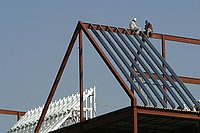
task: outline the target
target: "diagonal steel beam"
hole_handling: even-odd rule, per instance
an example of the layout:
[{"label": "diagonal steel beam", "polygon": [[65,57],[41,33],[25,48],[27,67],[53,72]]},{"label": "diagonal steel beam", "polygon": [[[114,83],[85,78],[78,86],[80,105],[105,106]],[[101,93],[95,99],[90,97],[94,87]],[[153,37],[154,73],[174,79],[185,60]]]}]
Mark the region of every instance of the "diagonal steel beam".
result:
[{"label": "diagonal steel beam", "polygon": [[[114,61],[118,67],[127,79],[132,86],[134,87],[134,91],[135,89],[137,93],[139,97],[140,97],[146,107],[148,105],[146,100],[142,94],[141,94],[139,90],[133,82],[131,78],[122,65],[116,57],[108,46],[106,42],[105,44],[105,42],[93,27],[92,30],[93,31],[95,35],[99,40],[106,50],[111,57]],[[100,30],[105,38],[106,38],[107,41],[108,39],[109,45],[110,43],[113,48],[113,45],[109,38],[106,35],[104,31],[100,29]],[[133,74],[134,74],[134,73],[132,69],[128,64],[124,62],[122,62],[126,64],[125,65],[129,70],[130,71],[132,70]],[[151,101],[155,104],[156,107],[156,103],[153,99],[153,97]],[[119,55],[122,61],[124,61],[124,58],[123,60],[121,55]],[[142,88],[145,89],[145,87]],[[120,52],[115,52],[118,53]],[[147,93],[147,90],[146,91]]]},{"label": "diagonal steel beam", "polygon": [[[142,45],[144,49],[147,53],[149,56],[154,62],[166,77],[170,82],[171,84],[179,95],[184,101],[191,110],[193,110],[193,107],[183,93],[174,82],[168,74],[160,64],[156,58],[147,47],[144,43],[139,37],[139,36],[135,34],[134,36],[138,42]],[[156,50],[153,46],[154,45],[150,44],[150,40],[149,42],[148,39],[145,37],[143,37],[143,38],[151,48],[154,48],[153,50],[155,50],[154,53],[155,51],[156,55],[160,57],[159,59],[161,59],[161,60],[167,68],[170,68],[169,66],[163,58]],[[173,69],[169,69],[171,70]]]},{"label": "diagonal steel beam", "polygon": [[[168,70],[176,80],[179,84],[190,99],[197,107],[198,110],[200,110],[200,105],[198,104],[196,100],[190,92],[179,78],[174,71],[170,66],[163,58],[152,44],[146,37],[143,37],[143,38],[152,50],[162,62],[166,67]],[[193,106],[189,103],[187,99],[185,99],[184,94],[183,96],[180,92],[180,95],[189,107],[192,111],[193,110]],[[176,85],[172,80],[170,76],[165,74],[164,72],[165,75],[172,84],[175,84],[172,86]],[[136,35],[133,35],[137,38],[140,38]],[[145,44],[139,40],[137,41],[140,41],[141,44]],[[177,90],[178,94],[179,93],[178,91],[180,90]]]},{"label": "diagonal steel beam", "polygon": [[117,80],[120,84],[131,100],[134,100],[135,98],[134,94],[131,91],[120,75],[109,60],[108,58],[100,47],[96,41],[92,36],[88,30],[86,29],[88,29],[88,25],[86,25],[82,22],[80,20],[80,25],[83,31],[90,41],[100,56],[106,64],[107,66],[111,71]]},{"label": "diagonal steel beam", "polygon": [[78,23],[75,30],[70,42],[67,50],[64,57],[58,72],[52,87],[46,102],[43,109],[42,113],[36,127],[35,132],[35,133],[39,133],[40,128],[47,112],[49,106],[51,102],[57,87],[63,72],[65,67],[67,63],[72,50],[75,43],[77,37],[80,30],[80,24]]},{"label": "diagonal steel beam", "polygon": [[162,82],[168,89],[171,95],[174,99],[179,105],[181,108],[184,108],[184,106],[177,96],[176,95],[172,90],[164,79],[152,63],[148,58],[146,54],[142,51],[138,45],[134,45],[137,43],[135,41],[128,32],[129,31],[125,30],[126,31],[126,35],[127,37],[134,46],[140,53],[141,55],[148,64],[157,75]]}]

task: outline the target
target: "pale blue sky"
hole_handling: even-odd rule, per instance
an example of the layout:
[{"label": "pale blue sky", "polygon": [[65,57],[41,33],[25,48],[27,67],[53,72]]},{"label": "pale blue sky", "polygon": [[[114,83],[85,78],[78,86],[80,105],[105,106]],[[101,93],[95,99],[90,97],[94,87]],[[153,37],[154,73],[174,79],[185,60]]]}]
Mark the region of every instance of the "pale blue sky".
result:
[{"label": "pale blue sky", "polygon": [[[85,22],[96,23],[128,28],[128,24],[133,17],[137,17],[138,25],[143,28],[146,19],[153,23],[155,32],[174,35],[196,38],[200,38],[199,29],[200,20],[199,16],[200,8],[200,0],[176,0],[178,1],[170,0],[166,1],[154,0],[150,1],[146,0],[135,1],[131,0],[120,0],[114,1],[103,0],[99,1],[89,0],[82,1],[74,0],[69,1],[65,0],[54,1],[52,0],[37,1],[39,0],[31,1],[20,0],[18,1],[0,1],[0,91],[0,108],[26,111],[29,109],[36,107],[45,103],[47,97],[71,37],[78,21],[81,20]],[[129,104],[129,99],[119,85],[89,42],[84,37],[84,48],[85,88],[95,85],[97,86],[97,112],[100,114],[118,108],[123,107]],[[200,47],[193,45],[183,45],[180,43],[167,42],[167,60],[177,73],[179,75],[191,76],[200,78],[199,70],[200,66],[198,59],[200,56]],[[78,46],[76,45],[70,58],[69,64],[57,89],[54,100],[69,95],[78,91]],[[16,122],[16,117],[10,116],[0,115],[0,132],[5,132]],[[195,96],[200,99],[200,85],[195,85],[190,87]],[[156,47],[161,48],[158,44]]]}]

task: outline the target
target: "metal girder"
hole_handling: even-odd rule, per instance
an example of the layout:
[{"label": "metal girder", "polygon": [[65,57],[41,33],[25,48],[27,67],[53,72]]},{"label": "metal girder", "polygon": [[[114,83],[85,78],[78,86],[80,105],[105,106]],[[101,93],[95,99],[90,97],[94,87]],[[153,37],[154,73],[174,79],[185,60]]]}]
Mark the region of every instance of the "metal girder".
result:
[{"label": "metal girder", "polygon": [[133,38],[132,38],[130,34],[129,35],[127,30],[126,32],[126,35],[127,37],[137,49],[145,60],[149,65],[152,69],[157,75],[164,85],[168,88],[169,92],[177,103],[179,104],[181,108],[184,108],[184,106],[176,95],[172,90],[164,79],[155,67],[151,62],[152,61],[149,61],[148,57],[146,55],[140,48],[138,45],[135,45],[136,43]]},{"label": "metal girder", "polygon": [[[184,37],[169,35],[164,34],[154,33],[152,37],[153,38],[158,39],[162,39],[163,34],[165,36],[165,40],[171,41],[180,42],[191,44],[193,44],[200,45],[200,39],[196,39]],[[133,35],[134,34],[132,30],[124,28],[118,28],[119,32],[123,33],[125,29],[131,34]],[[90,28],[90,23],[82,23],[84,24],[86,28]],[[116,27],[110,26],[111,31],[116,32]],[[98,29],[98,24],[93,24],[94,27],[97,31]],[[102,25],[101,24],[102,29],[106,30],[107,29],[106,27],[108,26]]]},{"label": "metal girder", "polygon": [[[195,84],[200,85],[200,79],[198,78],[192,78],[183,76],[179,76],[179,77],[183,83]],[[157,79],[160,80],[158,76],[154,73],[151,74]],[[144,72],[145,75],[149,78],[150,78],[150,75],[146,72]],[[176,82],[175,78],[171,75],[169,76]],[[142,76],[138,73],[137,72],[138,76],[140,76],[140,77]],[[165,80],[169,81],[166,79],[165,79]]]},{"label": "metal girder", "polygon": [[46,102],[44,106],[44,108],[41,115],[36,127],[35,132],[35,133],[39,133],[40,128],[47,112],[49,106],[51,102],[57,87],[63,72],[68,60],[73,47],[78,34],[80,29],[79,23],[78,23],[73,35],[71,41],[70,40],[69,46],[66,52],[60,67],[54,82],[48,97]]},{"label": "metal girder", "polygon": [[185,118],[192,119],[196,119],[200,120],[200,117],[199,112],[184,111],[180,110],[176,109],[178,110],[166,109],[160,108],[146,107],[138,106],[136,107],[137,109],[138,114],[142,114],[157,115],[169,117]]},{"label": "metal girder", "polygon": [[152,37],[153,38],[158,39],[162,39],[162,36],[164,35],[165,36],[165,40],[179,42],[191,44],[200,45],[200,39],[196,39],[183,37],[176,36],[170,35],[158,34],[160,33],[154,33]]},{"label": "metal girder", "polygon": [[83,94],[84,88],[83,73],[83,53],[82,38],[82,30],[80,30],[79,33],[79,85],[80,89],[79,87],[80,91],[80,122],[84,121],[84,109]]},{"label": "metal girder", "polygon": [[101,48],[100,48],[95,40],[87,29],[88,29],[88,26],[92,27],[90,26],[92,25],[86,25],[82,22],[80,20],[80,26],[81,24],[82,30],[83,30],[85,34],[88,38],[96,50],[104,61],[113,74],[120,84],[130,98],[131,99],[135,99],[135,96],[134,95],[126,84],[123,80],[120,75],[109,60],[107,56],[106,56]]},{"label": "metal girder", "polygon": [[[109,29],[108,31],[109,33],[117,43],[120,48],[121,48],[123,52],[128,58],[132,63],[133,66],[137,69],[144,79],[146,83],[147,83],[151,90],[163,106],[165,109],[167,106],[165,102],[164,103],[161,97],[158,92],[157,92],[153,86],[147,78],[143,73],[139,66],[138,65],[134,59],[133,61],[133,59],[129,53],[121,43],[119,40],[112,31],[111,32],[109,26],[108,29]],[[117,50],[116,53],[119,54],[120,54],[119,50]],[[137,81],[138,76],[134,77]],[[132,68],[131,70],[133,70]],[[143,83],[142,84],[143,86]]]},{"label": "metal girder", "polygon": [[[164,96],[168,99],[170,104],[172,107],[173,108],[175,108],[175,104],[173,102],[169,97],[165,91],[163,89],[156,79],[151,73],[149,69],[143,62],[139,56],[133,49],[123,35],[119,32],[117,32],[117,33],[122,40],[131,52],[135,57],[135,58],[147,72],[153,81]],[[144,75],[142,76],[140,77],[145,77],[149,78],[145,75]],[[148,84],[149,84],[147,81],[145,82]],[[143,72],[140,72],[141,75]],[[133,67],[139,66],[137,65]],[[129,53],[127,52],[126,52],[127,54]],[[122,47],[124,46],[119,46]],[[165,103],[164,106],[165,108]]]},{"label": "metal girder", "polygon": [[9,110],[0,109],[0,114],[4,114],[13,115],[17,115],[20,114],[18,115],[23,116],[26,112],[21,111]]},{"label": "metal girder", "polygon": [[[97,43],[90,33],[87,29],[91,29],[91,24],[85,23],[79,21],[76,28],[71,40],[68,48],[61,65],[56,77],[56,78],[52,87],[49,95],[40,118],[36,127],[35,132],[38,133],[41,125],[43,121],[49,105],[51,101],[56,90],[58,84],[63,72],[68,60],[68,59],[73,47],[78,34],[80,33],[80,36],[83,34],[80,31],[81,28],[99,54],[106,64],[113,74],[120,84],[127,94],[131,99],[132,100],[136,99],[133,93],[126,84],[121,77],[112,64],[98,45]],[[180,37],[168,35],[164,35],[155,33],[152,37],[158,39],[163,39],[164,37],[164,40],[174,41],[187,43],[200,45],[200,41],[199,39],[195,39]],[[127,29],[123,28],[119,28],[116,31],[116,27],[109,27],[111,32],[119,32],[123,34],[126,30],[128,34],[133,35],[135,36],[132,30]],[[80,92],[83,86],[83,79],[81,79],[82,65],[81,67],[82,61],[82,53],[80,53]],[[189,96],[192,101],[196,104],[195,99],[191,96],[190,92],[187,91],[182,83],[180,83],[180,87],[181,85],[185,91]],[[191,109],[192,107],[185,97],[180,93],[182,92],[178,92],[182,98],[187,104],[190,108]],[[93,27],[95,31],[100,29],[98,29],[100,25],[93,24],[92,28]],[[102,32],[106,31],[108,27],[109,26],[101,26],[101,28]],[[174,74],[172,70],[172,74],[176,81],[180,82],[176,75],[174,77]],[[190,79],[193,80],[189,82],[198,83],[199,83],[199,80],[195,80],[191,78]],[[179,101],[172,95],[179,104],[182,108],[182,103],[179,103]],[[171,82],[172,78],[169,76],[166,78]],[[82,38],[80,37],[80,41],[79,44],[83,45],[82,44]],[[164,64],[167,68],[168,67],[164,60],[163,62],[163,66]],[[132,73],[133,73],[131,69],[126,65],[131,72]],[[161,78],[159,77],[160,75],[158,76],[162,81],[163,77]],[[197,104],[197,108],[200,109],[200,108]],[[186,81],[189,81],[188,77]],[[131,81],[130,84],[133,80],[129,80]],[[81,49],[80,52],[82,52]],[[174,86],[176,86],[175,83]]]},{"label": "metal girder", "polygon": [[[133,122],[133,117],[132,119],[133,114],[132,107],[131,108],[130,106],[125,108],[102,115],[87,121],[85,121],[82,123],[78,123],[74,125],[57,130],[52,132],[53,133],[63,133],[61,132],[74,133],[87,132],[91,133],[95,128],[95,131],[98,131],[105,126],[114,125],[112,124],[123,122]],[[173,117],[173,119],[180,121],[185,120],[190,120],[199,121],[200,119],[199,112],[191,112],[179,110],[175,110],[159,108],[149,107],[138,106],[134,107],[137,109],[137,115],[139,123],[140,124],[145,124],[142,119],[140,122],[140,117],[145,116],[149,116],[153,119],[146,120],[144,121],[152,122],[153,124],[154,116],[165,116],[161,118],[163,118],[163,121]],[[177,129],[178,127],[178,122],[175,126],[177,125]],[[159,125],[155,125],[153,126],[157,126]],[[145,130],[148,131],[148,129]],[[158,118],[160,117],[155,117]],[[147,127],[150,128],[152,127]]]},{"label": "metal girder", "polygon": [[[166,67],[167,69],[172,75],[176,80],[187,95],[190,99],[197,107],[198,110],[200,110],[200,106],[196,100],[190,92],[179,78],[174,71],[170,66],[163,58],[152,44],[146,37],[143,37],[143,38],[148,45],[157,56],[162,62]],[[189,101],[184,97],[185,96],[178,91],[180,90],[177,90],[177,91],[182,98],[186,103],[191,110],[193,110],[193,105],[191,105]],[[164,74],[171,83],[174,84],[173,86],[174,86],[176,90],[176,87],[174,85],[177,85],[173,82],[170,81],[172,80],[171,77],[169,75],[164,73],[166,71],[163,71]],[[135,35],[136,37],[138,36],[136,35]],[[143,43],[142,41],[141,43]]]},{"label": "metal girder", "polygon": [[[162,34],[158,33],[154,33],[152,37],[152,38],[164,40],[169,41],[181,42],[185,43],[192,44],[200,45],[200,39],[196,39],[183,37],[170,35]],[[180,75],[181,80],[186,83],[196,84],[200,84],[200,79],[196,78],[188,77],[181,77]],[[120,28],[118,27],[116,31],[116,27],[110,26],[110,30],[113,32],[118,32],[124,34],[126,30],[129,34],[134,34],[132,30],[124,28]],[[92,24],[89,23],[81,23],[85,26],[83,27],[90,29],[90,25]],[[93,24],[93,26],[97,31],[99,26],[98,24]],[[107,30],[107,26],[101,25],[102,29]]]},{"label": "metal girder", "polygon": [[21,111],[9,110],[0,109],[0,114],[12,115],[16,115],[17,116],[17,120],[19,120],[21,115],[22,117],[26,112]]},{"label": "metal girder", "polygon": [[[92,30],[95,34],[104,47],[110,55],[120,69],[130,83],[134,88],[135,89],[137,93],[140,97],[144,104],[147,105],[147,103],[144,97],[140,92],[138,88],[133,82],[131,78],[127,72],[125,70],[114,54],[112,53],[110,49],[104,41],[98,34],[96,31],[97,30],[92,29]],[[128,68],[131,73],[131,74],[136,75],[132,68],[131,67],[125,60],[120,53],[121,52],[116,52],[121,59],[124,63],[127,68]],[[144,89],[145,93],[149,94],[149,95],[148,95],[151,100],[152,103],[153,101],[153,103],[156,107],[156,103],[155,101],[149,93],[148,91],[141,82],[137,76],[134,77],[138,79],[137,80],[142,87]],[[114,46],[109,38],[101,28],[100,26],[100,30],[105,38],[106,38],[109,43],[113,48],[114,49],[116,50]]]},{"label": "metal girder", "polygon": [[[170,82],[171,84],[182,99],[184,100],[191,110],[193,110],[193,107],[185,96],[182,92],[174,82],[168,74],[160,64],[159,62],[153,54],[147,47],[144,43],[139,37],[139,36],[135,34],[134,36],[138,42],[142,45],[143,48],[149,56],[154,62],[156,65],[166,77]],[[149,41],[146,37],[143,37],[143,38],[154,51],[154,53],[156,53],[156,55],[160,57],[159,59],[163,62],[161,63],[165,63],[166,67],[170,68],[168,64],[165,61],[160,54],[157,53],[158,52]],[[184,108],[185,107],[180,104],[180,103],[178,104],[183,107],[180,108]],[[173,69],[169,69],[171,70]]]}]

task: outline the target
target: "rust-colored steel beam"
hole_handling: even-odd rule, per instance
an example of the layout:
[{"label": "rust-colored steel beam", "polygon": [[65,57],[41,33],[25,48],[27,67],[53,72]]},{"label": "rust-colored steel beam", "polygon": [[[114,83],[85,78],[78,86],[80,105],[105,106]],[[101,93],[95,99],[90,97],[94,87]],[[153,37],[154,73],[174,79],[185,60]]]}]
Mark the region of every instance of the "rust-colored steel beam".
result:
[{"label": "rust-colored steel beam", "polygon": [[80,27],[78,23],[77,26],[75,30],[71,40],[69,44],[68,48],[66,52],[60,67],[54,82],[48,97],[43,110],[39,120],[36,127],[35,132],[35,133],[39,133],[40,128],[47,112],[49,106],[51,102],[57,87],[63,72],[68,60],[73,47],[78,34],[80,30]]},{"label": "rust-colored steel beam", "polygon": [[19,120],[21,116],[23,116],[26,112],[21,111],[7,110],[0,109],[0,114],[13,115],[17,115],[17,120]]},{"label": "rust-colored steel beam", "polygon": [[166,35],[157,33],[155,33],[152,38],[161,39],[162,39],[162,37],[163,35],[165,36],[165,40],[179,42],[187,43],[192,44],[200,45],[200,39],[196,39],[183,37],[176,36],[170,35]]},{"label": "rust-colored steel beam", "polygon": [[136,98],[134,101],[134,106],[132,106],[133,110],[133,133],[138,133],[138,112],[136,107],[137,103],[137,102]]},{"label": "rust-colored steel beam", "polygon": [[[166,48],[165,39],[165,35],[162,35],[162,55],[165,60],[166,60]],[[165,71],[166,69],[166,67],[163,63],[162,65],[164,69]],[[166,85],[165,87],[164,85],[163,88],[166,92],[167,88]],[[164,96],[163,98],[166,103],[167,103],[167,100]],[[163,77],[166,81],[166,78],[163,73]]]},{"label": "rust-colored steel beam", "polygon": [[21,111],[9,110],[0,109],[0,114],[14,115],[18,115],[23,116],[26,112]]},{"label": "rust-colored steel beam", "polygon": [[83,91],[84,87],[83,82],[83,54],[82,39],[82,30],[80,30],[79,33],[79,81],[80,87],[79,85],[80,89],[80,120],[81,122],[84,121],[84,112],[83,108],[84,104],[83,99]]},{"label": "rust-colored steel beam", "polygon": [[142,114],[157,115],[170,117],[185,118],[192,119],[196,119],[200,120],[200,117],[199,112],[195,112],[187,111],[180,110],[176,109],[178,110],[166,109],[161,108],[147,107],[138,106],[136,107],[137,109],[138,114]]},{"label": "rust-colored steel beam", "polygon": [[[115,123],[131,120],[133,115],[133,109],[131,106],[122,109],[105,114],[89,120],[82,123],[78,123],[71,126],[70,126],[53,131],[53,133],[71,133],[90,132],[94,129],[97,129],[105,126],[110,124],[111,125]],[[138,115],[137,117],[139,117],[143,115],[162,116],[166,116],[166,118],[174,117],[178,119],[180,118],[191,119],[199,120],[200,119],[199,112],[195,112],[178,110],[167,109],[151,107],[146,107],[136,106]],[[142,122],[142,120],[140,120],[140,125]],[[165,124],[164,122],[163,124]]]},{"label": "rust-colored steel beam", "polygon": [[108,58],[100,47],[96,41],[92,36],[88,30],[87,29],[91,26],[88,24],[86,24],[80,21],[80,26],[81,24],[82,30],[83,30],[85,34],[88,38],[96,50],[99,54],[100,56],[111,71],[117,80],[125,91],[131,100],[135,99],[135,96],[134,95],[129,88],[120,75],[109,60]]},{"label": "rust-colored steel beam", "polygon": [[[179,77],[183,83],[195,84],[200,85],[200,79],[198,78],[193,78],[181,76],[179,76]],[[157,80],[158,79],[159,79],[157,75],[154,73],[153,74]],[[146,78],[150,78],[150,77],[145,71],[144,74],[148,77]],[[140,78],[142,76],[137,72],[137,74]],[[176,82],[175,78],[173,78],[173,76],[170,77]],[[165,80],[167,80],[166,78]]]},{"label": "rust-colored steel beam", "polygon": [[[163,35],[165,36],[165,40],[179,42],[187,43],[192,44],[200,45],[200,39],[196,39],[183,37],[176,36],[163,34],[155,33],[154,33],[152,37],[153,38],[158,39],[162,39]],[[124,28],[118,28],[119,32],[124,33],[125,29],[129,32],[127,33],[134,34],[132,30]],[[116,27],[110,26],[111,31],[113,32],[117,32],[116,29]],[[84,24],[86,28],[90,28],[90,24],[88,23],[82,23]],[[99,27],[99,25],[98,24],[93,24],[94,28],[96,28],[97,31]],[[109,26],[102,25],[101,26],[103,30],[107,30],[107,27]]]},{"label": "rust-colored steel beam", "polygon": [[195,84],[199,84],[200,86],[200,79],[198,78],[193,78],[181,76],[178,77],[182,80],[182,82],[186,83]]}]

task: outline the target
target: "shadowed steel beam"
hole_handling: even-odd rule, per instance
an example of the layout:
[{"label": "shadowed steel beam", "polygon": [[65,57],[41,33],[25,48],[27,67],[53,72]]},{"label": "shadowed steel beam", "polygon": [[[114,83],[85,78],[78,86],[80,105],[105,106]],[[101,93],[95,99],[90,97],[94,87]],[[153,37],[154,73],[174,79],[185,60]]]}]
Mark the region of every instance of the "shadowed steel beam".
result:
[{"label": "shadowed steel beam", "polygon": [[55,92],[58,84],[62,75],[63,72],[68,60],[73,47],[75,43],[75,41],[80,30],[80,28],[79,23],[78,23],[75,30],[71,40],[69,44],[68,48],[66,52],[61,65],[58,72],[52,87],[46,102],[43,109],[42,113],[36,127],[35,132],[35,133],[39,133],[40,128],[47,112],[49,106],[51,102]]},{"label": "shadowed steel beam", "polygon": [[140,48],[138,45],[135,45],[136,43],[129,33],[126,31],[126,35],[127,37],[138,51],[139,51],[142,56],[148,64],[157,75],[162,82],[167,88],[170,93],[174,99],[179,105],[183,110],[184,106],[177,96],[176,95],[172,90],[164,79],[160,74],[153,64],[151,62],[146,55]]},{"label": "shadowed steel beam", "polygon": [[[117,32],[118,35],[124,43],[135,57],[136,61],[137,59],[138,61],[144,69],[145,70],[146,70],[148,74],[149,72],[150,77],[146,77],[149,78],[151,78],[154,82],[162,94],[168,99],[170,104],[172,107],[173,108],[175,108],[175,104],[173,102],[169,97],[165,91],[163,89],[156,79],[153,75],[148,68],[141,59],[137,53],[136,55],[136,53],[133,49],[129,43],[125,38],[120,32]],[[148,75],[143,75],[143,77],[145,77]],[[122,47],[124,46],[119,46]],[[144,72],[139,72],[142,73]],[[165,105],[164,108],[166,105],[165,103]],[[126,53],[128,53],[127,51]]]},{"label": "shadowed steel beam", "polygon": [[[185,96],[182,92],[178,87],[167,73],[160,64],[156,58],[146,46],[143,41],[139,38],[139,36],[135,34],[134,36],[136,39],[143,47],[149,56],[154,62],[166,77],[174,88],[179,95],[191,110],[193,110],[193,107]],[[157,53],[159,51],[157,51],[146,37],[143,37],[143,38],[147,43],[153,50],[156,55],[160,57],[159,58],[164,65],[168,68],[170,68],[169,66],[160,54]]]},{"label": "shadowed steel beam", "polygon": [[[160,102],[163,106],[165,108],[167,107],[166,104],[162,99],[160,95],[155,89],[146,76],[142,71],[136,62],[131,56],[121,43],[117,37],[115,35],[109,28],[108,26],[109,31],[108,29],[109,34],[110,34],[113,38],[121,49],[131,62],[132,64],[138,71],[142,76],[142,77],[150,88],[152,92],[153,92],[156,97]],[[120,54],[118,50],[115,52],[118,54]],[[118,49],[114,46],[112,46],[116,48],[114,49]]]},{"label": "shadowed steel beam", "polygon": [[117,71],[107,57],[104,53],[102,49],[100,48],[98,44],[87,29],[88,29],[87,25],[84,25],[83,22],[80,21],[80,26],[81,24],[82,30],[83,30],[85,34],[88,38],[96,50],[104,61],[113,74],[120,84],[131,100],[134,100],[135,98],[134,94],[133,94],[129,88],[123,80]]},{"label": "shadowed steel beam", "polygon": [[[133,82],[131,78],[130,76],[129,78],[129,75],[122,66],[120,62],[119,62],[115,56],[111,51],[110,49],[105,42],[93,27],[92,30],[95,35],[102,44],[103,46],[114,61],[122,72],[127,79],[134,88],[136,91],[138,95],[141,99],[143,101],[144,105],[147,105],[147,102],[143,95],[141,94],[139,90]],[[100,31],[102,31],[101,29]]]},{"label": "shadowed steel beam", "polygon": [[191,119],[195,119],[200,120],[200,117],[199,112],[192,112],[177,110],[166,109],[158,108],[144,107],[140,106],[136,106],[138,114],[142,114],[157,115],[169,117],[185,118]]},{"label": "shadowed steel beam", "polygon": [[[183,37],[170,35],[162,34],[158,33],[154,33],[152,38],[158,39],[162,39],[164,35],[165,42],[166,41],[168,40],[169,41],[181,42],[185,43],[192,44],[200,45],[200,39],[196,39]],[[200,80],[196,78],[184,77],[179,77],[181,78],[183,82],[187,83],[196,84],[200,84]],[[132,30],[124,28],[118,28],[118,31],[116,31],[116,27],[110,26],[111,31],[114,32],[119,32],[123,34],[124,34],[125,29],[129,34],[133,35],[134,34]],[[88,23],[83,23],[84,27],[90,29],[90,24]],[[99,30],[98,27],[100,26],[97,24],[93,24],[93,25],[95,29],[95,30]],[[108,29],[106,27],[108,26],[101,25],[102,29],[104,30]]]},{"label": "shadowed steel beam", "polygon": [[[190,99],[197,107],[198,110],[200,110],[200,106],[196,100],[190,92],[179,78],[173,70],[169,65],[163,58],[152,44],[146,37],[143,37],[145,41],[146,41],[149,46],[157,56],[162,62],[166,67],[168,70],[176,80],[179,84]],[[185,99],[183,94],[180,93],[180,95],[189,107],[192,111],[193,110],[193,106],[189,103],[187,99]],[[165,75],[172,84],[176,85],[172,80],[170,76],[168,74],[166,75],[165,73]],[[140,38],[136,35],[133,35],[137,38]],[[144,43],[140,41],[140,43],[144,44]],[[179,93],[178,91],[180,90],[177,90],[178,94]]]}]

